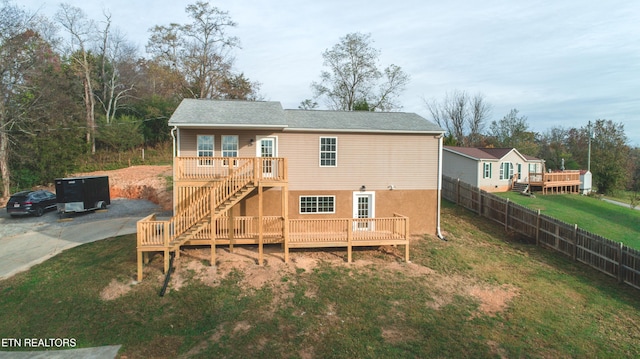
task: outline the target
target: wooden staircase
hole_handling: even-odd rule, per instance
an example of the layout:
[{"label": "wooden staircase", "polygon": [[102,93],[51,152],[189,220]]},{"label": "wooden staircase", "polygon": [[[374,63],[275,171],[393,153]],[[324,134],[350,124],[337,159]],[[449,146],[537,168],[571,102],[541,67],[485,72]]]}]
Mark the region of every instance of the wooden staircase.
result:
[{"label": "wooden staircase", "polygon": [[[170,243],[171,251],[179,250],[179,247],[188,241],[194,238],[202,231],[208,227],[212,220],[209,211],[191,227],[181,234],[172,239]],[[220,217],[253,191],[256,187],[252,184],[248,184],[237,191],[221,204],[214,209],[214,219]]]},{"label": "wooden staircase", "polygon": [[528,192],[530,188],[528,183],[524,183],[514,182],[512,188],[512,190],[513,192],[524,193]]},{"label": "wooden staircase", "polygon": [[[170,239],[167,250],[171,252],[178,251],[180,247],[204,230],[220,216],[227,212],[236,204],[252,192],[256,187],[254,176],[254,166],[249,162],[231,171],[229,175],[212,187],[205,188],[195,197],[190,205],[170,219]],[[211,212],[213,207],[213,216]]]}]

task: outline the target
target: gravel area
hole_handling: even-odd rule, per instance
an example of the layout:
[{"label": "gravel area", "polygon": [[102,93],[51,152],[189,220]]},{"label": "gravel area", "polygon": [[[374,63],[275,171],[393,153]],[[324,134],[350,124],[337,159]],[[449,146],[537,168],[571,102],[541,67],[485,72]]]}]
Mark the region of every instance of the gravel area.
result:
[{"label": "gravel area", "polygon": [[116,198],[112,200],[106,211],[99,210],[80,213],[65,214],[63,220],[55,210],[47,212],[42,217],[28,216],[12,217],[8,215],[5,208],[0,208],[0,239],[10,237],[30,231],[37,231],[43,227],[57,226],[62,227],[76,224],[115,218],[132,217],[137,217],[142,218],[153,213],[157,213],[159,217],[171,216],[171,213],[164,210],[158,205],[148,200]]}]

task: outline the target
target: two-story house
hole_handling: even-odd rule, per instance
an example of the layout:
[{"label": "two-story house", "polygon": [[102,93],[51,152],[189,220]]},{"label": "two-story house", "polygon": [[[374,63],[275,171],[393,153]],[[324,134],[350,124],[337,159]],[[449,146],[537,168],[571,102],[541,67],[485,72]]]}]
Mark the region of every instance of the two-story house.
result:
[{"label": "two-story house", "polygon": [[211,245],[213,264],[216,244],[259,244],[261,259],[263,243],[282,243],[287,261],[289,248],[304,247],[347,247],[350,261],[352,246],[405,244],[407,260],[409,232],[435,234],[439,229],[439,194],[443,130],[416,114],[399,112],[362,112],[286,110],[277,102],[233,101],[184,99],[169,120],[174,140],[174,216],[168,221],[158,221],[152,216],[140,221],[138,227],[139,277],[141,277],[143,255],[148,251],[164,251],[166,268],[169,251],[179,253],[180,246],[194,244]]}]

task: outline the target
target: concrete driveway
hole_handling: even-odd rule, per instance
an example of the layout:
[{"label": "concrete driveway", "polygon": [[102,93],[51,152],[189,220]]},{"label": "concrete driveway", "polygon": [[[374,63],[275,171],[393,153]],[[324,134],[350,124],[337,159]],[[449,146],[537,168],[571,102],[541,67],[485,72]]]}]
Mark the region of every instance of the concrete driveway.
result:
[{"label": "concrete driveway", "polygon": [[149,214],[159,211],[159,207],[146,200],[114,200],[107,210],[72,215],[61,221],[56,212],[49,212],[41,217],[10,218],[4,209],[0,209],[0,280],[10,277],[50,258],[67,249],[89,242],[136,232],[136,222]]}]

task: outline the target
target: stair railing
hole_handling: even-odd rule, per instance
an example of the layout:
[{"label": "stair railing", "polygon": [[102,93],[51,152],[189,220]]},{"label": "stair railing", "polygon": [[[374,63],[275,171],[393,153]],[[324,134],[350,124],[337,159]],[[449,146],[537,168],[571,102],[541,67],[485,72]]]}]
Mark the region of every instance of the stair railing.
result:
[{"label": "stair railing", "polygon": [[194,197],[194,201],[186,206],[169,220],[170,236],[172,240],[180,236],[197,223],[204,218],[211,215],[222,204],[242,188],[255,180],[254,164],[255,158],[240,164],[235,168],[233,168],[235,160],[228,160],[229,171],[229,175],[212,187],[203,187],[201,191]]}]

